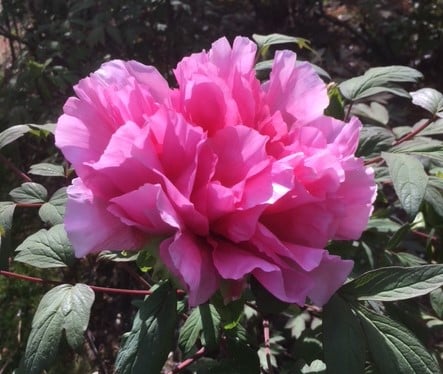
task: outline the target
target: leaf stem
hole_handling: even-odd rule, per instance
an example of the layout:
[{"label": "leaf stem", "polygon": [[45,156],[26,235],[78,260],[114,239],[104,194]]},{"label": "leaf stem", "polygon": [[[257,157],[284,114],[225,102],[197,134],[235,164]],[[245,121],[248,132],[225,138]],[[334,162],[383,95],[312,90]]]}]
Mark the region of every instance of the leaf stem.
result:
[{"label": "leaf stem", "polygon": [[[131,289],[111,288],[92,285],[87,285],[96,292],[107,293],[111,294],[134,295],[148,295],[152,294],[152,290],[137,290]],[[36,277],[29,276],[4,270],[0,270],[0,274],[6,277],[18,279],[35,283],[50,284],[56,285],[67,284],[59,281],[48,280]],[[185,291],[179,289],[175,292],[180,295],[184,295]]]},{"label": "leaf stem", "polygon": [[436,118],[434,114],[432,117],[427,120],[424,124],[420,126],[416,129],[411,131],[398,139],[391,145],[395,146],[398,145],[408,140],[409,140],[422,131],[432,123],[434,122]]},{"label": "leaf stem", "polygon": [[26,182],[32,182],[32,179],[26,174],[16,167],[10,160],[0,153],[0,163],[1,163],[6,167],[13,171],[19,178]]},{"label": "leaf stem", "polygon": [[180,372],[189,366],[204,355],[205,353],[205,347],[202,347],[191,357],[185,360],[178,364],[176,368],[168,372],[167,374],[175,374]]}]

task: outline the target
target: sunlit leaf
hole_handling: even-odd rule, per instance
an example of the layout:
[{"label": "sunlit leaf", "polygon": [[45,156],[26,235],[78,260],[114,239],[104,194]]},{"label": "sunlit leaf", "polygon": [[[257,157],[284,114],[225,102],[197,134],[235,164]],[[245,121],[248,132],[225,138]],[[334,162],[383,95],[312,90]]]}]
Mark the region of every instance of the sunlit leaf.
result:
[{"label": "sunlit leaf", "polygon": [[407,91],[399,87],[393,85],[393,83],[415,82],[422,77],[422,74],[418,71],[412,68],[404,66],[389,66],[385,67],[379,67],[371,68],[362,75],[345,81],[339,84],[339,89],[344,97],[351,101],[361,100],[381,93],[389,93],[403,97],[409,97]]},{"label": "sunlit leaf", "polygon": [[47,192],[46,188],[42,185],[37,183],[31,182],[27,182],[18,187],[13,189],[9,193],[11,197],[15,202],[20,203],[41,203],[46,201],[47,197]]},{"label": "sunlit leaf", "polygon": [[385,160],[388,166],[389,172],[391,176],[395,191],[403,207],[410,217],[414,217],[419,210],[425,194],[428,182],[428,177],[424,170],[423,165],[415,158],[411,156],[403,154],[398,154],[382,152],[382,156]]},{"label": "sunlit leaf", "polygon": [[15,256],[15,260],[21,262],[40,268],[45,268],[62,267],[67,266],[73,263],[75,258],[72,247],[67,237],[63,224],[58,224],[48,230],[42,229],[36,233],[31,235],[23,241],[23,243],[18,246],[16,250],[19,253]]},{"label": "sunlit leaf", "polygon": [[434,265],[428,265],[409,267],[387,267],[381,268],[367,272],[341,287],[340,294],[347,298],[363,300],[393,301],[407,299],[424,295],[443,285],[443,264],[436,264]]},{"label": "sunlit leaf", "polygon": [[27,125],[17,125],[10,127],[0,133],[0,149],[9,144],[13,142],[25,134],[30,131],[30,127]]},{"label": "sunlit leaf", "polygon": [[38,163],[40,164],[35,164],[30,167],[29,173],[31,174],[43,176],[51,176],[64,177],[65,175],[63,166],[47,163]]},{"label": "sunlit leaf", "polygon": [[41,300],[33,319],[31,332],[29,337],[27,343],[23,364],[24,371],[29,374],[40,374],[44,369],[48,369],[52,363],[58,358],[57,353],[63,330],[65,330],[68,343],[74,349],[78,348],[83,342],[83,335],[88,325],[90,314],[90,310],[94,300],[94,293],[89,286],[82,284],[76,284],[75,286],[64,284],[54,288],[44,295]]},{"label": "sunlit leaf", "polygon": [[436,90],[432,88],[423,88],[416,91],[410,93],[412,100],[414,104],[423,108],[429,112],[434,116],[443,117],[443,94]]}]

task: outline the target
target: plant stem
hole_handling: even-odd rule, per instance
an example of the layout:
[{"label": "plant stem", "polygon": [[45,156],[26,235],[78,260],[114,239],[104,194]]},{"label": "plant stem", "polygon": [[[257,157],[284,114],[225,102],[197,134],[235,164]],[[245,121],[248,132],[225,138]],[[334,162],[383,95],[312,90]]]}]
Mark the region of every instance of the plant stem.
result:
[{"label": "plant stem", "polygon": [[166,374],[175,374],[180,372],[200,358],[205,355],[205,347],[201,347],[191,358],[185,360],[178,364],[176,368]]},{"label": "plant stem", "polygon": [[[99,292],[113,294],[136,295],[149,295],[153,292],[149,290],[137,290],[131,289],[111,288],[92,285],[87,285],[96,292]],[[7,271],[3,270],[0,270],[0,275],[11,278],[14,278],[35,283],[51,284],[56,285],[67,284],[59,281],[48,280],[36,277],[33,277],[17,273]],[[177,294],[182,295],[186,292],[182,290],[177,290]]]},{"label": "plant stem", "polygon": [[268,369],[268,373],[270,374],[274,374],[274,373],[271,360],[270,337],[269,324],[269,320],[265,319],[263,321],[263,330],[264,338],[265,352]]},{"label": "plant stem", "polygon": [[32,182],[32,179],[26,174],[20,170],[8,159],[3,155],[0,152],[0,163],[1,163],[11,170],[21,179],[26,182]]}]

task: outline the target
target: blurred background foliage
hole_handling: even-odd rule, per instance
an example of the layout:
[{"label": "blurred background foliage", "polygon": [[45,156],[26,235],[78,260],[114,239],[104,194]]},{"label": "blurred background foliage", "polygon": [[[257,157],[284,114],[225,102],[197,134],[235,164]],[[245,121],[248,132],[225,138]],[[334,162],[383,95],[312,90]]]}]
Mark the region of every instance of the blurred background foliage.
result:
[{"label": "blurred background foliage", "polygon": [[[73,93],[72,85],[95,69],[103,62],[114,58],[135,59],[155,67],[173,83],[172,70],[183,56],[209,47],[211,42],[222,36],[232,39],[237,35],[280,33],[302,37],[311,41],[313,52],[306,49],[296,50],[302,57],[322,67],[337,81],[361,74],[371,66],[400,64],[417,68],[425,75],[424,86],[443,89],[443,0],[349,0],[345,1],[283,0],[105,0],[0,0],[0,131],[18,123],[41,123],[56,122],[66,98]],[[22,354],[33,313],[44,290],[41,286],[0,278],[0,374],[16,367]],[[85,352],[94,359],[101,358],[97,365],[103,372],[114,361],[121,334],[129,329],[134,311],[127,296],[100,296],[94,305],[90,327],[99,352]],[[62,160],[54,148],[52,139],[43,137],[33,138],[30,134],[4,149],[4,155],[23,171],[36,162]],[[123,287],[131,283],[130,271],[122,264],[96,262],[88,269],[93,271],[88,276],[92,283]],[[19,210],[15,215],[16,227],[8,238],[11,249],[15,248],[29,233],[22,230],[36,231],[32,225],[33,213]],[[0,200],[6,200],[10,189],[20,184],[19,180],[0,165]],[[64,372],[91,372],[88,362],[76,356],[69,360],[71,367],[63,366]],[[54,190],[65,184],[66,180],[51,181]],[[54,275],[69,280],[73,275],[59,273]],[[22,264],[17,271],[27,272]],[[67,350],[66,355],[75,355]]]}]

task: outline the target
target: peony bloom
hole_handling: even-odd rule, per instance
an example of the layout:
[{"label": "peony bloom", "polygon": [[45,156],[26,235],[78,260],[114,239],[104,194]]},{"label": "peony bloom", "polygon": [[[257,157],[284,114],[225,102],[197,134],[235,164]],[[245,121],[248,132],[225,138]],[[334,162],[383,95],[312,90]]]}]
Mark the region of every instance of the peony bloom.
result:
[{"label": "peony bloom", "polygon": [[56,129],[56,143],[76,170],[78,176],[68,190],[65,227],[78,257],[104,250],[138,250],[154,237],[164,238],[159,247],[160,259],[188,290],[190,305],[197,305],[206,301],[221,287],[228,298],[239,297],[248,276],[253,276],[269,291],[283,301],[303,305],[308,298],[317,305],[323,305],[345,280],[352,268],[352,262],[329,254],[324,248],[330,239],[357,239],[367,224],[376,192],[372,170],[365,168],[362,161],[354,156],[361,124],[355,117],[346,123],[323,115],[328,99],[325,85],[308,63],[295,66],[296,56],[291,50],[276,53],[269,81],[262,84],[256,79],[254,69],[256,45],[247,38],[237,37],[232,46],[224,37],[215,42],[209,52],[197,53],[183,59],[174,71],[179,87],[171,89],[155,68],[132,61],[127,62],[116,60],[103,64],[99,70],[79,82],[75,88],[76,96],[68,99]]}]

